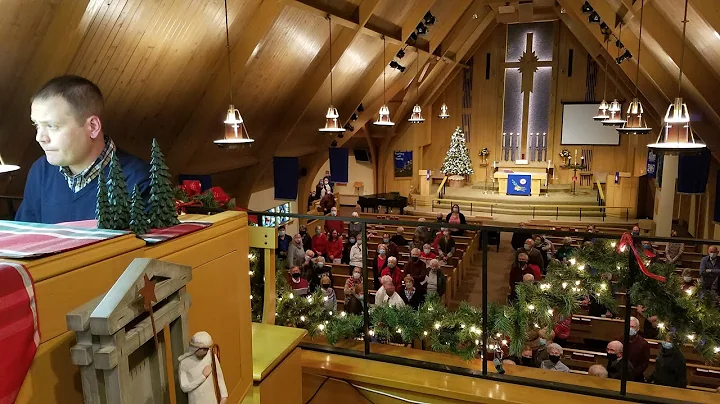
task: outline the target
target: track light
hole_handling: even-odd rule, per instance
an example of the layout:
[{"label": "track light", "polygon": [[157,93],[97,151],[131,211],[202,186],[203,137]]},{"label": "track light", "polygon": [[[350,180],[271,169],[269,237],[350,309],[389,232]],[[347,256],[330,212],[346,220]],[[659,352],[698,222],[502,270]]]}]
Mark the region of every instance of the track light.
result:
[{"label": "track light", "polygon": [[401,65],[395,61],[394,60],[390,62],[390,67],[399,70],[400,72],[404,72],[406,69],[406,67]]},{"label": "track light", "polygon": [[632,58],[632,55],[630,51],[626,49],[624,53],[616,59],[616,62],[618,65],[627,60]]},{"label": "track light", "polygon": [[424,35],[428,33],[428,28],[423,24],[425,23],[421,22],[416,26],[416,31],[418,35]]},{"label": "track light", "polygon": [[621,39],[617,39],[615,43],[615,45],[616,47],[621,49],[624,48],[624,44],[619,40]]},{"label": "track light", "polygon": [[351,116],[351,121],[355,121],[359,118],[358,117],[357,113],[353,113]]},{"label": "track light", "polygon": [[397,52],[396,56],[398,59],[402,59],[405,55],[405,51],[402,49],[401,49]]},{"label": "track light", "polygon": [[588,3],[590,2],[585,1],[583,5],[581,7],[581,11],[582,13],[586,13],[588,14],[593,12],[594,10],[590,4]]},{"label": "track light", "polygon": [[601,30],[605,30],[609,29],[608,25],[606,23],[602,22],[601,21],[600,26]]},{"label": "track light", "polygon": [[344,129],[348,131],[354,131],[354,128],[349,122],[345,124]]},{"label": "track light", "polygon": [[600,23],[601,21],[601,19],[598,13],[594,11],[593,11],[588,18],[588,21],[591,23]]},{"label": "track light", "polygon": [[336,140],[332,140],[334,141],[330,144],[330,147],[334,148],[337,147],[338,144]]},{"label": "track light", "polygon": [[437,21],[436,17],[429,11],[425,14],[423,20],[426,26],[434,25]]},{"label": "track light", "polygon": [[410,45],[414,45],[417,40],[418,36],[417,32],[413,31],[406,42],[406,44]]},{"label": "track light", "polygon": [[344,134],[343,133],[339,133],[337,137],[341,139],[344,138]]},{"label": "track light", "polygon": [[364,111],[364,107],[362,103],[360,103],[357,108],[358,113],[359,112],[363,112]]}]

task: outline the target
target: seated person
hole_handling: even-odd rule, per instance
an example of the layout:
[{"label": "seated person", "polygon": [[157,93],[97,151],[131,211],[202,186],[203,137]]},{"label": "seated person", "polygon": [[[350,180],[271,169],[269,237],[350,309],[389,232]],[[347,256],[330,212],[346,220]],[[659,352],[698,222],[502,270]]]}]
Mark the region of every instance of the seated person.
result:
[{"label": "seated person", "polygon": [[308,294],[309,289],[309,285],[307,280],[302,278],[300,270],[297,266],[294,266],[290,269],[291,279],[290,285],[294,293],[299,296],[304,296]]},{"label": "seated person", "polygon": [[559,315],[557,320],[553,328],[553,330],[556,336],[554,342],[563,347],[568,346],[568,339],[570,334],[571,328],[571,324],[572,316],[567,316]]},{"label": "seated person", "polygon": [[405,274],[411,275],[414,279],[416,288],[425,288],[421,285],[424,280],[427,274],[427,270],[426,266],[424,262],[420,260],[420,250],[416,248],[411,250],[411,256],[410,261],[405,264],[404,269]]},{"label": "seated person", "polygon": [[520,358],[519,357],[519,362],[521,366],[530,367],[535,367],[535,365],[533,359],[533,353],[530,347],[526,345],[526,346],[523,347]]},{"label": "seated person", "polygon": [[[607,369],[609,378],[620,380],[622,375],[622,368],[623,346],[624,345],[618,340],[609,342],[606,349],[608,362]],[[633,369],[631,361],[627,361],[628,370],[627,377],[628,380],[632,380]]]},{"label": "seated person", "polygon": [[362,272],[362,268],[358,267],[353,267],[351,275],[346,281],[344,287],[344,291],[345,295],[352,294],[357,284],[363,284]]},{"label": "seated person", "polygon": [[305,253],[304,262],[300,268],[301,272],[301,277],[306,280],[310,280],[312,275],[312,271],[314,266],[315,260],[314,261],[315,255],[312,250],[307,250]]},{"label": "seated person", "polygon": [[516,250],[516,257],[521,253],[525,253],[528,257],[528,262],[540,268],[541,272],[544,273],[544,261],[542,252],[535,247],[535,243],[532,238],[528,238],[524,243],[523,248]]},{"label": "seated person", "polygon": [[[361,236],[363,224],[359,222],[355,221],[351,221],[348,225],[348,236],[362,237]],[[352,217],[354,218],[358,218],[359,216],[358,212],[352,212]]]},{"label": "seated person", "polygon": [[455,240],[452,236],[449,229],[445,229],[443,232],[443,236],[438,242],[438,247],[437,251],[439,256],[442,261],[447,262],[449,258],[453,256],[456,250],[455,244]]},{"label": "seated person", "polygon": [[[595,233],[597,232],[596,227],[594,224],[591,224],[587,226],[587,228],[586,232],[589,233]],[[596,240],[596,238],[587,236],[583,238],[583,243],[589,241],[594,243]]]},{"label": "seated person", "polygon": [[331,209],[336,206],[336,202],[333,193],[329,192],[327,192],[321,199],[319,205],[319,206],[322,210],[322,212],[326,215],[331,213]]},{"label": "seated person", "polygon": [[391,277],[386,275],[380,278],[380,288],[377,289],[375,296],[375,304],[376,304],[381,301],[383,301],[386,296],[386,294],[384,286],[385,282],[393,282]]},{"label": "seated person", "polygon": [[390,258],[387,254],[387,247],[383,244],[379,244],[377,250],[377,255],[373,262],[373,267],[374,286],[376,290],[380,288],[380,278],[383,271],[388,265],[388,259]]},{"label": "seated person", "polygon": [[[113,155],[117,155],[129,192],[137,185],[147,207],[150,179],[150,166],[140,159],[116,148],[114,141],[103,132],[104,100],[103,95],[97,85],[89,80],[78,76],[68,75],[53,78],[43,85],[31,99],[31,119],[36,128],[35,139],[46,154],[34,162],[28,173],[22,202],[15,216],[15,220],[20,221],[52,224],[73,221],[91,220],[96,218],[98,177],[101,172],[106,180],[109,175],[109,164]],[[6,136],[11,137],[9,131]]]},{"label": "seated person", "polygon": [[310,292],[313,293],[320,287],[320,281],[323,275],[328,275],[332,282],[332,276],[331,267],[325,265],[325,258],[321,256],[316,259],[315,267],[314,265],[313,272],[310,282],[309,281]]},{"label": "seated person", "polygon": [[680,348],[676,347],[671,339],[671,335],[667,334],[666,339],[661,342],[661,349],[656,358],[654,371],[648,378],[648,382],[659,385],[682,388],[687,388],[687,376],[686,361]]},{"label": "seated person", "polygon": [[424,217],[418,218],[418,224],[415,229],[413,239],[409,247],[412,248],[416,247],[419,248],[423,245],[432,241],[432,231],[429,227],[422,225],[425,221]]},{"label": "seated person", "polygon": [[720,278],[720,260],[718,260],[718,247],[714,245],[708,248],[708,255],[702,258],[700,264],[700,273],[702,288],[705,290],[711,290],[716,283],[716,280]]},{"label": "seated person", "polygon": [[574,253],[575,249],[571,244],[572,240],[570,237],[565,237],[563,241],[563,245],[557,250],[555,254],[555,258],[562,262],[567,262],[570,258],[570,256]]},{"label": "seated person", "polygon": [[441,297],[445,294],[447,282],[446,278],[441,269],[440,262],[436,259],[429,260],[428,268],[428,272],[425,279],[422,283],[426,290],[428,295],[437,294]]},{"label": "seated person", "polygon": [[421,253],[420,258],[427,265],[429,261],[436,258],[438,256],[433,252],[432,251],[432,247],[431,245],[427,243],[423,245],[423,249]]},{"label": "seated person", "polygon": [[540,367],[542,362],[549,359],[549,353],[547,348],[553,340],[555,336],[552,330],[548,332],[546,328],[540,328],[538,329],[534,329],[528,332],[526,345],[531,349],[532,353],[534,367]]},{"label": "seated person", "polygon": [[649,241],[642,241],[642,254],[643,254],[652,262],[654,262],[657,256],[657,252],[654,247],[653,247]]},{"label": "seated person", "polygon": [[387,233],[383,234],[383,239],[382,243],[386,245],[387,247],[387,255],[389,256],[393,256],[398,258],[400,257],[398,245],[393,242]]},{"label": "seated person", "polygon": [[325,256],[327,252],[327,236],[323,232],[322,226],[317,226],[315,231],[315,235],[312,239],[312,248],[316,256]]},{"label": "seated person", "polygon": [[387,261],[387,265],[381,272],[381,276],[390,276],[397,290],[402,286],[403,272],[397,264],[397,257],[389,257]]},{"label": "seated person", "polygon": [[375,306],[389,306],[398,308],[405,306],[405,304],[400,296],[395,291],[395,287],[391,278],[389,277],[384,277],[382,278],[384,293],[385,291],[384,295],[379,301],[376,293]]},{"label": "seated person", "polygon": [[515,292],[516,284],[523,281],[524,275],[529,274],[533,276],[536,281],[542,280],[542,275],[539,268],[535,265],[529,263],[527,254],[523,253],[520,253],[517,258],[516,262],[512,264],[509,279],[509,297],[510,301],[515,301],[517,297]]},{"label": "seated person", "polygon": [[390,241],[397,245],[398,246],[408,246],[409,244],[408,240],[405,239],[404,234],[404,228],[400,227],[398,227],[396,231],[396,234],[391,237]]},{"label": "seated person", "polygon": [[436,222],[439,223],[443,223],[444,221],[444,215],[440,212],[438,212],[436,216]]},{"label": "seated person", "polygon": [[334,312],[337,312],[337,298],[328,273],[324,273],[321,278],[320,281],[321,286],[324,296],[327,300],[324,299],[324,305],[326,310]]},{"label": "seated person", "polygon": [[349,293],[345,293],[344,307],[343,308],[346,313],[352,314],[359,315],[363,313],[364,291],[362,283],[356,283],[354,289]]},{"label": "seated person", "polygon": [[608,378],[608,372],[606,368],[599,364],[596,364],[589,367],[588,371],[588,375],[603,378]]},{"label": "seated person", "polygon": [[424,302],[425,298],[425,293],[423,290],[414,288],[414,282],[412,276],[406,275],[404,279],[404,285],[400,287],[398,293],[405,304],[412,307],[413,309],[417,310],[422,303]]},{"label": "seated person", "polygon": [[562,356],[563,352],[563,348],[557,343],[552,343],[547,347],[548,355],[548,359],[542,362],[540,367],[541,369],[564,372],[569,372],[570,369],[564,364],[561,361]]},{"label": "seated person", "polygon": [[682,286],[682,290],[687,293],[688,289],[689,290],[693,291],[697,289],[697,284],[695,280],[692,275],[692,270],[689,268],[684,268],[681,275],[683,281]]},{"label": "seated person", "polygon": [[330,237],[327,242],[327,255],[331,263],[337,264],[341,263],[342,259],[343,247],[343,242],[342,238],[340,234],[337,230],[331,230]]},{"label": "seated person", "polygon": [[544,268],[547,268],[549,262],[552,258],[555,251],[553,243],[544,236],[542,235],[534,235],[534,247],[541,251],[543,260],[543,264]]}]

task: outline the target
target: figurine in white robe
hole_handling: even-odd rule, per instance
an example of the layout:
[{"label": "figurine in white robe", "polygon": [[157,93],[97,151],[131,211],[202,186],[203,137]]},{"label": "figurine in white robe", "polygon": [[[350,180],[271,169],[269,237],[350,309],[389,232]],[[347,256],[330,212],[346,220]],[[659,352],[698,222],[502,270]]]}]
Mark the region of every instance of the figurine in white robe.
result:
[{"label": "figurine in white robe", "polygon": [[[189,404],[226,404],[228,394],[218,357],[212,353],[213,342],[211,336],[206,332],[198,332],[190,340],[188,352],[178,358],[179,362],[179,380],[182,391],[188,394]],[[215,387],[216,380],[220,397],[219,402],[216,394]],[[213,372],[212,362],[214,357],[216,367],[216,376]]]}]

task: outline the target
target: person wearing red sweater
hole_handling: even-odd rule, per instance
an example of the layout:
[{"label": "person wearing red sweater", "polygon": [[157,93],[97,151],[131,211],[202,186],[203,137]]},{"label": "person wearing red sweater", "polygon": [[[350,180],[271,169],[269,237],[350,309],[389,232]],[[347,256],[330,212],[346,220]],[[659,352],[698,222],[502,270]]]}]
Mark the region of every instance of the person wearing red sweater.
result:
[{"label": "person wearing red sweater", "polygon": [[[334,220],[336,219],[331,220],[327,219],[325,222],[325,231],[329,236],[333,231],[337,231],[338,235],[342,235],[344,232],[344,222],[340,220]],[[333,218],[337,216],[337,208],[333,207],[331,210],[330,214]]]},{"label": "person wearing red sweater", "polygon": [[536,265],[528,263],[528,255],[525,253],[518,254],[517,262],[512,265],[509,278],[510,294],[509,298],[512,302],[516,299],[515,288],[516,284],[522,282],[524,274],[529,274],[533,275],[535,281],[540,281],[542,278],[541,269]]},{"label": "person wearing red sweater", "polygon": [[387,267],[382,270],[381,276],[386,276],[386,275],[391,277],[396,288],[400,288],[402,284],[403,276],[403,272],[397,264],[397,257],[389,257],[388,260]]},{"label": "person wearing red sweater", "polygon": [[322,226],[317,226],[315,231],[315,235],[312,239],[312,248],[316,255],[317,256],[325,256],[327,252],[327,245],[328,241],[326,235],[322,231]]},{"label": "person wearing red sweater", "polygon": [[639,320],[635,317],[631,317],[630,322],[630,335],[629,344],[625,351],[629,361],[632,365],[632,379],[627,379],[639,382],[644,382],[644,371],[648,368],[650,361],[650,347],[648,342],[638,333],[640,326]]},{"label": "person wearing red sweater", "polygon": [[432,246],[429,244],[423,244],[423,249],[420,256],[420,259],[428,266],[430,260],[434,259],[438,256],[433,252],[432,251]]},{"label": "person wearing red sweater", "polygon": [[332,263],[340,263],[341,261],[343,250],[343,242],[342,238],[337,230],[331,230],[330,237],[327,242],[327,254]]}]

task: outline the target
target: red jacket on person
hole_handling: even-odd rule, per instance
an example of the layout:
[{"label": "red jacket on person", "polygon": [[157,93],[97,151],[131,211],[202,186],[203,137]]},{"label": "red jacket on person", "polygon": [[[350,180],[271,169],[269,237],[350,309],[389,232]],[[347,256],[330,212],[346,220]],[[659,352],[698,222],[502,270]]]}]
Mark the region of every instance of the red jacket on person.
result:
[{"label": "red jacket on person", "polygon": [[326,232],[329,237],[334,229],[337,232],[339,236],[343,234],[344,232],[344,222],[341,220],[325,220],[325,225],[324,227]]},{"label": "red jacket on person", "polygon": [[314,252],[318,255],[325,255],[327,251],[328,240],[325,234],[319,234],[321,235],[316,235],[312,237],[312,248]]},{"label": "red jacket on person", "polygon": [[342,239],[343,238],[339,237],[335,240],[327,239],[327,254],[330,259],[341,259],[343,252],[343,244]]},{"label": "red jacket on person", "polygon": [[403,272],[397,264],[394,269],[393,267],[391,273],[391,268],[387,267],[384,268],[381,273],[381,276],[385,276],[387,275],[392,277],[394,286],[398,290],[402,286],[403,276],[404,278]]}]

